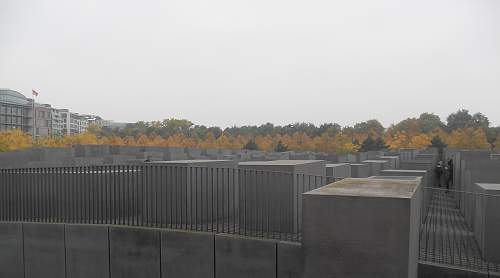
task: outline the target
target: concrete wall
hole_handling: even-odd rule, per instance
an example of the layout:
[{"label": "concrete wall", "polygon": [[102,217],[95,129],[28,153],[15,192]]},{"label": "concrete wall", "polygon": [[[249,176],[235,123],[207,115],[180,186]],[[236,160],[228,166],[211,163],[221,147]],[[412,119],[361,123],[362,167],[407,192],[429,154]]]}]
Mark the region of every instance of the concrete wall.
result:
[{"label": "concrete wall", "polygon": [[163,229],[100,225],[88,225],[0,222],[0,277],[17,278],[25,277],[48,278],[60,277],[69,278],[125,278],[129,277],[152,278],[185,278],[198,277],[203,278],[226,277],[237,278],[246,277],[295,278],[302,277],[303,254],[301,244],[223,234]]},{"label": "concrete wall", "polygon": [[0,223],[0,277],[24,278],[23,243],[23,235],[22,224],[18,223]]},{"label": "concrete wall", "polygon": [[111,277],[133,278],[137,277],[146,278],[156,278],[160,277],[160,235],[159,230],[155,229],[124,227],[111,227],[109,233],[110,271]]},{"label": "concrete wall", "polygon": [[23,224],[24,240],[24,253],[25,275],[26,278],[50,277],[53,278],[65,278],[65,239],[64,224],[59,224],[25,223],[27,224]]},{"label": "concrete wall", "polygon": [[500,201],[500,184],[494,184],[476,183],[476,193],[485,195],[476,195],[474,218],[474,223],[473,228],[475,237],[479,245],[484,259],[491,262],[500,263]]},{"label": "concrete wall", "polygon": [[169,230],[161,230],[161,265],[162,277],[190,278],[191,277],[214,277],[215,271],[215,235],[211,233],[192,232]]},{"label": "concrete wall", "polygon": [[272,240],[263,240],[230,235],[216,235],[215,240],[216,274],[215,278],[235,278],[233,277],[244,278],[256,277],[263,278],[276,278],[276,265],[277,259],[276,254],[277,242]]},{"label": "concrete wall", "polygon": [[85,278],[89,277],[98,278],[109,278],[109,246],[108,235],[109,229],[107,226],[89,225],[68,225],[65,225],[65,242],[66,270],[67,278]]}]

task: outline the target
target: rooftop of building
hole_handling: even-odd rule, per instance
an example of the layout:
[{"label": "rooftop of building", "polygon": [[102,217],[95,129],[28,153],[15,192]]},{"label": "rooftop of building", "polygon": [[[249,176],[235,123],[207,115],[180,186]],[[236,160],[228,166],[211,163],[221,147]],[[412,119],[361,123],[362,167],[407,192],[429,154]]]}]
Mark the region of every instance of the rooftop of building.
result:
[{"label": "rooftop of building", "polygon": [[9,89],[0,89],[0,102],[21,105],[26,105],[30,103],[30,99],[26,98],[24,95],[16,91]]}]

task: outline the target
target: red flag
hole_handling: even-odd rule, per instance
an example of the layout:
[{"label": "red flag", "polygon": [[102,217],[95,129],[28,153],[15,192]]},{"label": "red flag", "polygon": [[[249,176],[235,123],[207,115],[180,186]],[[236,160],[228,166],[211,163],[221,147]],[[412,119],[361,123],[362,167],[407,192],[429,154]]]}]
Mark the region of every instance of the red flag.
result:
[{"label": "red flag", "polygon": [[38,92],[36,92],[36,91],[32,89],[32,95],[34,96],[38,96]]}]

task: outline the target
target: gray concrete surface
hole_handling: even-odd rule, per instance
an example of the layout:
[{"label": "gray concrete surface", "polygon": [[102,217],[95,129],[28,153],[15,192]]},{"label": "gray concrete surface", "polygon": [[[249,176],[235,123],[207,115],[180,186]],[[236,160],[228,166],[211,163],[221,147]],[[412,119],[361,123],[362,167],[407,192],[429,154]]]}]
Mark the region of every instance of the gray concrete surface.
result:
[{"label": "gray concrete surface", "polygon": [[276,254],[277,242],[273,240],[268,240],[242,237],[238,236],[222,234],[215,235],[215,244],[216,278],[276,278],[276,263],[277,259]]},{"label": "gray concrete surface", "polygon": [[7,223],[3,222],[5,223],[0,223],[0,277],[19,278],[24,278],[24,270],[23,247],[23,238],[22,223]]},{"label": "gray concrete surface", "polygon": [[345,163],[337,163],[333,164],[326,164],[326,175],[327,177],[340,178],[346,178],[351,177],[351,167],[349,164]]},{"label": "gray concrete surface", "polygon": [[354,178],[366,178],[370,176],[370,167],[368,164],[364,164],[355,163],[351,164],[350,163],[351,171],[351,177]]},{"label": "gray concrete surface", "polygon": [[368,164],[370,169],[369,176],[373,176],[380,175],[380,172],[385,169],[387,169],[389,168],[388,164],[389,165],[388,161],[384,160],[365,160],[360,163],[367,164]]},{"label": "gray concrete surface", "polygon": [[192,232],[186,231],[161,230],[161,253],[162,277],[188,278],[193,277],[214,277],[215,266],[214,263],[215,235],[211,233]]},{"label": "gray concrete surface", "polygon": [[363,277],[398,278],[409,277],[413,278],[417,277],[419,229],[421,199],[420,181],[361,179],[346,179],[304,194],[303,243],[305,261],[303,278],[330,277],[345,277],[354,278]]},{"label": "gray concrete surface", "polygon": [[108,226],[88,225],[68,225],[65,225],[66,278],[109,278],[109,251],[108,230]]},{"label": "gray concrete surface", "polygon": [[65,246],[64,239],[65,235],[64,228],[64,224],[25,223],[23,224],[24,236],[25,278],[65,278]]},{"label": "gray concrete surface", "polygon": [[474,234],[481,250],[484,259],[491,262],[500,263],[500,184],[482,183],[476,183],[476,192],[483,195],[477,195],[475,203],[476,204],[474,214],[475,214],[474,221]]},{"label": "gray concrete surface", "polygon": [[110,272],[112,278],[156,278],[160,277],[160,233],[158,229],[123,227],[112,226],[109,231],[110,245]]},{"label": "gray concrete surface", "polygon": [[399,169],[400,167],[400,157],[398,156],[392,156],[384,155],[386,156],[381,156],[375,159],[380,160],[384,160],[388,161],[389,164],[387,169]]},{"label": "gray concrete surface", "polygon": [[292,242],[279,242],[277,245],[277,278],[298,278],[302,277],[303,273],[304,261],[304,256],[301,243]]}]

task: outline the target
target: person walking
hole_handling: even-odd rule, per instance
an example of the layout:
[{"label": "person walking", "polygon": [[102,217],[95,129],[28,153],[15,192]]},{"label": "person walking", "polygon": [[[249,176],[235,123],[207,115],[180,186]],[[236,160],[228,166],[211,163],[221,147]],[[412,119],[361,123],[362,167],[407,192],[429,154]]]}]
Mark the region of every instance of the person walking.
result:
[{"label": "person walking", "polygon": [[437,182],[438,187],[440,188],[441,186],[441,180],[443,173],[443,162],[441,161],[439,161],[435,168],[435,175]]},{"label": "person walking", "polygon": [[454,166],[453,161],[451,158],[448,162],[448,176],[446,184],[447,191],[448,190],[450,189],[450,185],[453,185],[454,181]]}]

